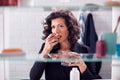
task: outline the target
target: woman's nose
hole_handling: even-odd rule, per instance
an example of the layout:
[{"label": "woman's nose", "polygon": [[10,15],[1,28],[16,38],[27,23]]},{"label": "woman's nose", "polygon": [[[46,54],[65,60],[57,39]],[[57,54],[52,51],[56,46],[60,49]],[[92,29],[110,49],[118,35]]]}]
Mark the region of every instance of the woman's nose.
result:
[{"label": "woman's nose", "polygon": [[54,30],[54,33],[59,33],[60,31],[60,30],[57,26]]}]

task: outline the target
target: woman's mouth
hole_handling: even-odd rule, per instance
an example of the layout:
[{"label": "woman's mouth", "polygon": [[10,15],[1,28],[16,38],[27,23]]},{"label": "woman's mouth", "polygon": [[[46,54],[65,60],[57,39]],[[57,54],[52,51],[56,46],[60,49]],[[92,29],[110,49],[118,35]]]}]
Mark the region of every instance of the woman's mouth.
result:
[{"label": "woman's mouth", "polygon": [[60,40],[62,36],[60,34],[56,34],[55,36],[59,42],[59,40]]},{"label": "woman's mouth", "polygon": [[60,34],[57,39],[60,40],[62,36]]}]

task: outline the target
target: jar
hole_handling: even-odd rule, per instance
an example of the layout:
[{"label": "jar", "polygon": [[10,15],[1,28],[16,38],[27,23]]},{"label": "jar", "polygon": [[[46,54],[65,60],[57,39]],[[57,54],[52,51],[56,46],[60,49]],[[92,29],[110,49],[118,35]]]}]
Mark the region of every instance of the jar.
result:
[{"label": "jar", "polygon": [[17,6],[18,2],[18,0],[2,0],[3,7],[4,6]]}]

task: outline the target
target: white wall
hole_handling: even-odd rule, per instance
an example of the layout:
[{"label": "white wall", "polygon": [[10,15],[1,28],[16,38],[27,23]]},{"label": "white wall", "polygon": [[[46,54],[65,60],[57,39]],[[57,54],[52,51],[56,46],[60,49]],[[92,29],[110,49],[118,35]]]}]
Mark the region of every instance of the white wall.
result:
[{"label": "white wall", "polygon": [[84,5],[87,3],[92,3],[100,5],[103,5],[105,3],[103,2],[110,1],[112,0],[96,0],[98,1],[94,0],[70,0],[70,2],[66,3],[62,3],[61,1],[63,0],[57,0],[57,2],[56,4],[56,0],[48,0],[50,1],[42,0],[36,0],[34,1],[35,5],[42,6],[54,6],[52,5],[57,6],[74,6],[78,5],[82,7]]},{"label": "white wall", "polygon": [[[26,53],[27,54],[31,54],[31,53],[35,54],[39,54],[38,53],[43,42],[42,37],[42,29],[43,31],[42,22],[45,17],[46,17],[49,12],[45,12],[41,10],[43,9],[37,8],[23,8],[25,9],[21,8],[17,8],[13,9],[10,9],[9,12],[9,20],[10,18],[9,25],[9,41],[10,39],[9,43],[9,47],[17,47],[23,49]],[[15,80],[19,78],[23,79],[28,78],[29,78],[29,72],[31,67],[33,63],[33,61],[11,61],[10,64],[11,65],[10,68],[10,74],[11,72],[10,76],[11,80]]]},{"label": "white wall", "polygon": [[42,43],[43,42],[41,38],[43,37],[41,37],[42,35],[42,31],[43,29],[41,24],[43,19],[44,19],[44,16],[46,16],[46,13],[42,13],[44,12],[40,10],[42,9],[36,8],[23,8],[25,9],[21,8],[17,8],[13,9],[11,8],[9,11],[9,20],[10,18],[9,25],[9,40],[10,38],[9,43],[9,47],[14,47],[12,48],[17,47],[23,49],[25,52],[29,54],[30,53],[38,53],[39,50]]},{"label": "white wall", "polygon": [[[95,27],[96,31],[98,35],[98,37],[101,33],[102,32],[112,32],[112,7],[111,9],[105,10],[104,9],[102,10],[92,11],[94,12],[90,11],[90,13],[92,13]],[[79,15],[80,11],[75,11],[73,12],[77,19],[79,18]],[[88,14],[88,12],[87,11],[83,12],[83,13],[85,17],[85,20]]]},{"label": "white wall", "polygon": [[[113,7],[113,11],[112,14],[113,12],[112,16],[113,14],[112,19],[113,25],[112,25],[114,30],[114,28],[115,28],[117,24],[118,18],[120,15],[120,7]],[[117,43],[120,43],[120,36],[119,38],[120,34],[120,24],[119,22],[118,28],[116,32],[117,32]]]}]

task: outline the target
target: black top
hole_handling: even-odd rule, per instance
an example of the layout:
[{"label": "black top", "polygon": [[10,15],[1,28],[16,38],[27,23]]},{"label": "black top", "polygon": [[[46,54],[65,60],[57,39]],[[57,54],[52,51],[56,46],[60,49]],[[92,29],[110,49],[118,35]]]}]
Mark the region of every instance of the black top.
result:
[{"label": "black top", "polygon": [[[48,80],[70,80],[70,75],[69,77],[70,73],[71,70],[73,68],[69,66],[63,66],[62,67],[61,62],[35,62],[32,68],[31,67],[30,76],[30,80],[38,80],[40,79],[42,75],[44,70],[45,70],[45,79]],[[87,68],[85,72],[81,74],[80,73],[80,78],[84,80],[88,80],[95,79],[101,78],[100,77],[96,71],[95,69],[95,65],[94,62],[86,62]],[[79,53],[87,53],[88,51],[88,49],[84,46],[80,45],[79,43],[75,43],[71,48],[71,52],[72,51]],[[52,49],[51,53],[55,53],[60,49],[59,45],[57,45]],[[44,46],[44,44],[43,44],[41,49],[40,52],[43,50]]]}]

